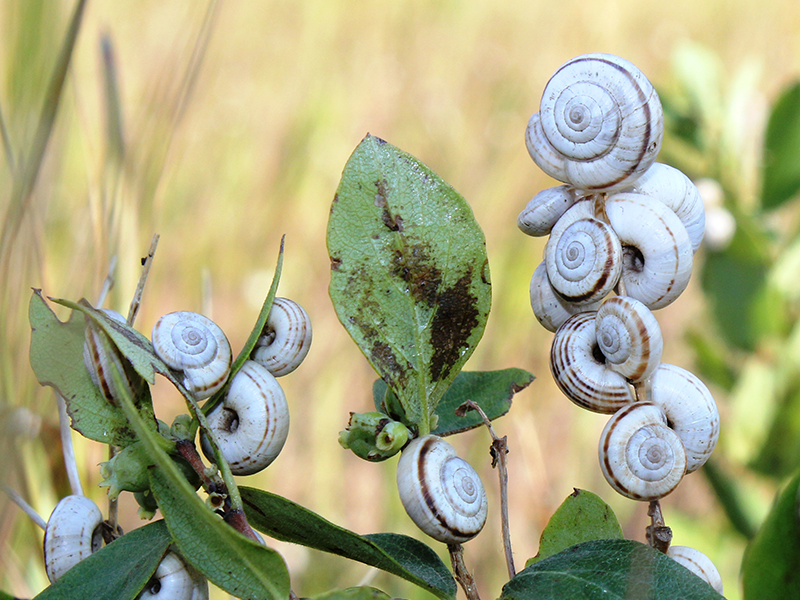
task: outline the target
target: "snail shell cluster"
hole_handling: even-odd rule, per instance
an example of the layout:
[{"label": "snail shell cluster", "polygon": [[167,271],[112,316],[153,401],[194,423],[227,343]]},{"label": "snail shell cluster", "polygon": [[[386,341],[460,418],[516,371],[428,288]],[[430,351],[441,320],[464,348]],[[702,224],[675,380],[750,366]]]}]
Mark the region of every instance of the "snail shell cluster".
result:
[{"label": "snail shell cluster", "polygon": [[101,526],[103,519],[100,510],[92,500],[80,495],[70,495],[59,501],[47,522],[44,538],[44,556],[47,576],[51,583],[55,583],[64,573],[102,547],[103,540]]},{"label": "snail shell cluster", "polygon": [[485,490],[479,476],[469,464],[458,456],[452,445],[437,436],[427,435],[411,441],[402,452],[397,468],[397,485],[401,501],[408,515],[421,530],[436,540],[449,544],[459,544],[475,537],[484,526],[487,515],[487,500]]}]

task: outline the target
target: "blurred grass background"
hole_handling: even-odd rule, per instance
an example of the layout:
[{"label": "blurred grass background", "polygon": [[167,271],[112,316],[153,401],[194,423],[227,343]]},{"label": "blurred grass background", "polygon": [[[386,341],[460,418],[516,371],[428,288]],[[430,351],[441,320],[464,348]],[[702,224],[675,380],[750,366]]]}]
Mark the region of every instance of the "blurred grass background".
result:
[{"label": "blurred grass background", "polygon": [[[736,91],[744,101],[740,153],[754,156],[767,105],[800,71],[800,4],[792,0],[635,2],[630,0],[541,2],[442,1],[348,2],[341,0],[234,2],[100,0],[88,3],[37,183],[22,206],[14,208],[12,188],[35,142],[41,110],[74,4],[50,0],[0,2],[0,98],[6,159],[0,169],[0,208],[5,216],[0,301],[0,449],[7,465],[5,479],[46,518],[68,488],[63,470],[53,393],[38,386],[28,365],[27,304],[32,286],[65,298],[96,298],[112,255],[118,256],[116,283],[107,305],[126,313],[152,234],[162,235],[136,327],[146,333],[161,314],[182,309],[207,313],[225,330],[235,350],[243,344],[269,286],[281,236],[287,234],[284,273],[279,293],[301,302],[314,322],[314,344],[305,365],[282,381],[293,412],[288,446],[273,466],[245,483],[282,494],[357,532],[395,531],[418,535],[402,511],[394,487],[394,461],[367,465],[336,444],[349,412],[368,410],[374,374],[336,319],[327,294],[329,263],[324,241],[329,205],[348,155],[368,131],[419,157],[464,195],[486,233],[494,290],[493,310],[483,339],[468,369],[527,368],[539,378],[516,398],[511,414],[497,423],[498,433],[509,436],[512,534],[518,569],[534,554],[546,520],[575,486],[597,492],[615,508],[629,537],[643,541],[647,507],[618,497],[601,478],[595,447],[605,418],[578,410],[554,388],[547,364],[551,335],[536,323],[528,302],[528,281],[541,256],[544,241],[527,238],[516,229],[516,216],[535,192],[554,184],[528,159],[523,140],[525,126],[551,73],[566,60],[584,52],[612,52],[633,61],[660,89],[674,84],[680,55],[698,47],[720,65],[722,91]],[[728,524],[701,474],[690,476],[662,505],[677,544],[692,545],[709,555],[722,571],[728,599],[739,599],[738,570],[745,541]],[[29,598],[46,585],[41,556],[41,534],[16,507],[0,495],[0,589]],[[490,494],[490,521],[479,541],[467,545],[467,558],[485,598],[497,596],[505,579],[499,531],[499,504],[484,431],[459,436],[454,442],[481,472]],[[277,543],[288,562],[299,595],[355,585],[372,576],[364,566]],[[657,315],[665,334],[665,361],[693,368],[684,334],[689,326],[708,320],[708,309],[695,280],[681,299]],[[107,458],[103,446],[75,437],[87,493],[104,506],[96,465]],[[767,511],[774,488],[743,474],[739,480],[756,515]],[[160,381],[154,391],[158,416],[168,422],[184,408],[176,394]],[[422,597],[426,594],[380,573],[372,582],[395,596]],[[125,531],[140,525],[132,499],[123,495],[121,522]],[[715,393],[723,417],[721,446],[737,444],[726,439],[726,395]]]}]

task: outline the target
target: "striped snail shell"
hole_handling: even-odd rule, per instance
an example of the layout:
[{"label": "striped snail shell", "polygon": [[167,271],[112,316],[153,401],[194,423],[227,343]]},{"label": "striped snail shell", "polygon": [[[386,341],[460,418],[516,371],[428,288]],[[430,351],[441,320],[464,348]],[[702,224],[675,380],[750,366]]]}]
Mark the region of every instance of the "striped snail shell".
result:
[{"label": "striped snail shell", "polygon": [[556,186],[544,190],[535,195],[518,217],[517,224],[520,230],[529,235],[537,237],[547,235],[559,219],[579,198],[578,192],[569,185]]},{"label": "striped snail shell", "polygon": [[704,554],[698,550],[687,546],[673,546],[669,547],[666,554],[671,558],[705,581],[720,594],[723,594],[723,586],[721,577],[719,572],[711,560]]},{"label": "striped snail shell", "polygon": [[136,600],[209,600],[208,585],[206,578],[193,568],[189,566],[174,552],[168,552],[162,560],[153,576]]},{"label": "striped snail shell", "polygon": [[290,299],[282,298],[275,298],[273,303],[262,335],[260,336],[252,356],[253,360],[262,364],[276,377],[286,375],[294,371],[304,360],[310,348],[312,337],[311,322],[305,310],[298,304]]},{"label": "striped snail shell", "polygon": [[153,347],[156,354],[167,366],[184,374],[183,386],[199,400],[208,398],[218,391],[224,384],[229,374],[232,357],[230,345],[223,331],[212,321],[203,315],[186,311],[178,311],[162,316],[153,327],[152,336]]},{"label": "striped snail shell", "polygon": [[687,472],[693,472],[705,463],[715,448],[719,434],[720,421],[717,406],[710,392],[700,379],[690,372],[680,367],[662,362],[654,371],[648,382],[647,391],[647,399],[661,408],[666,415],[669,424],[682,441],[687,453]]},{"label": "striped snail shell", "polygon": [[632,382],[640,381],[650,375],[660,363],[663,349],[663,340],[658,323],[651,311],[639,301],[625,296],[617,296],[609,299],[599,308],[595,319],[597,343],[606,360],[609,368],[619,373]]},{"label": "striped snail shell", "polygon": [[623,265],[621,278],[627,295],[640,301],[652,310],[667,306],[681,294],[688,284],[692,269],[692,246],[685,228],[676,214],[660,202],[650,197],[633,193],[620,193],[609,196],[605,203],[605,209],[610,223],[623,245]]},{"label": "striped snail shell", "polygon": [[[261,471],[274,461],[280,452],[288,436],[289,424],[289,409],[283,390],[275,378],[265,367],[253,361],[246,361],[233,378],[224,400],[207,417],[211,428],[214,432],[223,455],[230,465],[232,472],[237,475],[248,475]],[[206,456],[213,461],[213,451],[205,435],[201,433],[201,445]]]},{"label": "striped snail shell", "polygon": [[550,365],[555,382],[565,395],[577,405],[594,412],[612,414],[627,404],[636,401],[633,391],[624,377],[608,368],[597,344],[595,318],[597,313],[588,312],[573,315],[559,328],[554,337],[551,348]]},{"label": "striped snail shell", "polygon": [[[142,377],[136,373],[129,361],[122,355],[103,329],[87,316],[83,350],[83,360],[92,381],[106,400],[112,404],[117,405],[122,392],[117,386],[111,373],[112,368],[116,370],[119,375],[127,395],[131,398],[135,398],[143,382]],[[125,323],[126,319],[119,313],[110,309],[102,309],[102,312],[115,321]]]},{"label": "striped snail shell", "polygon": [[663,113],[657,93],[642,72],[628,61],[609,54],[587,54],[568,61],[551,78],[545,88],[538,113],[531,116],[526,133],[526,142],[529,153],[538,166],[550,176],[582,190],[594,191],[619,189],[629,184],[647,170],[654,161],[660,148],[663,135]]},{"label": "striped snail shell", "polygon": [[567,301],[577,304],[589,304],[602,299],[611,291],[618,282],[622,269],[622,250],[619,238],[608,224],[596,219],[580,219],[563,228],[557,225],[547,243],[545,255],[545,260],[548,279],[558,294]]},{"label": "striped snail shell", "polygon": [[662,202],[676,213],[686,229],[695,253],[698,249],[705,234],[705,210],[703,200],[697,187],[683,172],[668,165],[660,163],[654,163],[639,179],[635,180],[631,186],[625,190],[650,196]]},{"label": "striped snail shell", "polygon": [[554,332],[571,316],[579,312],[595,311],[600,306],[600,302],[584,305],[576,305],[563,300],[554,290],[547,276],[545,263],[543,260],[535,270],[530,282],[530,301],[534,314],[541,325],[549,331]]},{"label": "striped snail shell", "polygon": [[485,490],[478,475],[469,463],[458,457],[454,448],[449,443],[434,435],[427,435],[410,442],[403,451],[397,466],[397,485],[401,501],[408,515],[421,530],[436,540],[449,544],[459,544],[476,536],[483,528],[487,515],[487,502]]},{"label": "striped snail shell", "polygon": [[47,576],[51,583],[55,583],[66,571],[101,548],[103,542],[101,526],[103,520],[101,512],[95,503],[87,497],[78,495],[69,495],[59,501],[47,522],[44,537],[44,557]]},{"label": "striped snail shell", "polygon": [[601,470],[608,483],[619,493],[631,499],[649,501],[664,497],[676,488],[685,474],[686,466],[686,455],[682,442],[674,431],[668,427],[666,417],[660,407],[648,402],[637,402],[623,407],[612,416],[601,434],[599,449]]}]

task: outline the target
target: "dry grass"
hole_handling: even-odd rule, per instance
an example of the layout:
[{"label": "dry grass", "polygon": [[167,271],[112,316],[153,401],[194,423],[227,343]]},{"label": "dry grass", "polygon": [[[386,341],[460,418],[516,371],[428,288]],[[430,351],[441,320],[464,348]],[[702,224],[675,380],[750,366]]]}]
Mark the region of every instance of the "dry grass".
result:
[{"label": "dry grass", "polygon": [[[53,133],[38,180],[6,251],[0,309],[0,448],[12,470],[5,477],[46,516],[66,489],[56,441],[57,416],[51,391],[39,389],[27,364],[28,329],[26,311],[30,286],[64,298],[96,297],[112,253],[119,256],[118,280],[110,304],[124,311],[135,287],[139,262],[154,231],[162,236],[137,327],[146,333],[161,313],[179,309],[211,311],[236,348],[243,342],[267,288],[282,233],[287,235],[284,275],[279,293],[302,302],[314,321],[315,342],[306,364],[283,382],[292,406],[292,431],[284,454],[267,472],[248,481],[291,498],[358,532],[393,530],[415,535],[393,491],[393,464],[367,465],[340,449],[336,438],[350,411],[367,409],[373,374],[336,319],[327,294],[329,262],[324,242],[328,210],[344,162],[366,132],[378,135],[424,160],[467,198],[486,233],[494,287],[494,307],[483,342],[468,366],[474,370],[522,366],[540,377],[497,426],[510,442],[511,522],[518,564],[535,554],[540,531],[558,504],[577,486],[598,492],[617,509],[630,538],[643,539],[644,508],[616,497],[599,475],[595,444],[605,419],[582,413],[560,396],[550,379],[547,362],[550,336],[534,322],[527,300],[528,280],[541,255],[542,241],[525,238],[515,227],[516,214],[535,192],[551,184],[528,159],[522,140],[525,125],[552,70],[572,56],[589,51],[610,51],[634,61],[658,86],[670,83],[671,56],[685,43],[700,43],[717,55],[729,78],[749,63],[757,66],[761,91],[768,99],[800,71],[800,4],[791,0],[634,2],[629,0],[544,2],[444,1],[346,2],[342,0],[229,2],[208,10],[204,2],[98,0],[88,6]],[[44,92],[73,3],[4,1],[2,7],[0,109],[14,155],[0,169],[0,209],[7,214],[16,167],[31,145]],[[697,545],[719,563],[731,599],[738,598],[738,568],[742,545],[725,524],[701,476],[693,476],[664,505],[678,542]],[[46,584],[41,567],[40,534],[0,496],[0,588],[30,597]],[[358,584],[365,568],[282,545],[300,595]],[[466,550],[485,598],[496,596],[504,580],[496,498],[492,497],[489,530]],[[693,286],[679,306],[658,315],[667,333],[667,360],[691,367],[681,336],[687,323],[704,318],[704,304]],[[486,451],[489,437],[477,431],[456,441],[465,454],[481,467],[486,482],[494,481]],[[104,459],[102,448],[79,439],[78,452],[92,496],[101,501],[96,464]],[[154,389],[159,417],[169,421],[183,406],[162,382]],[[118,83],[119,128],[107,127],[108,88],[112,71]],[[395,595],[419,596],[413,589],[381,574],[375,583]],[[123,527],[139,526],[132,505],[123,504]],[[106,34],[113,48],[114,63],[102,61],[101,41]]]}]

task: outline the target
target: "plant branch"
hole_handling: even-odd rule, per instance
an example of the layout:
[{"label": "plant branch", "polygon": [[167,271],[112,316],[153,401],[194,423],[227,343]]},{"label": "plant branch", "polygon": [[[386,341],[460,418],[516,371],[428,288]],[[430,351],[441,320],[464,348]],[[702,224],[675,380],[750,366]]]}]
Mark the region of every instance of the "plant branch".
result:
[{"label": "plant branch", "polygon": [[462,544],[448,544],[448,549],[455,578],[464,591],[468,600],[481,600],[475,582],[464,561],[463,548]]},{"label": "plant branch", "polygon": [[74,449],[69,418],[63,396],[56,394],[58,408],[60,433],[62,445],[62,449],[65,466],[71,490],[73,495],[84,495],[83,492],[76,459]]},{"label": "plant branch", "polygon": [[13,502],[31,518],[37,526],[44,530],[46,529],[46,523],[42,517],[14,490],[5,484],[0,482],[0,487],[10,499]]},{"label": "plant branch", "polygon": [[648,544],[661,552],[666,554],[672,539],[672,529],[665,525],[661,509],[659,500],[655,500],[650,502],[648,514],[651,518],[651,524],[646,529],[646,536]]}]

